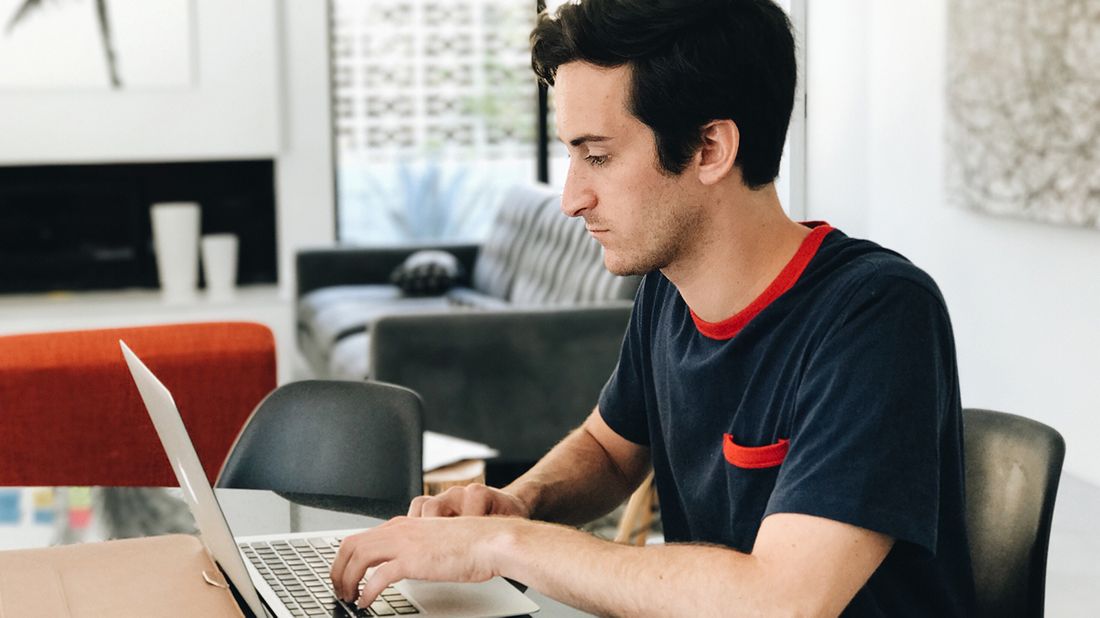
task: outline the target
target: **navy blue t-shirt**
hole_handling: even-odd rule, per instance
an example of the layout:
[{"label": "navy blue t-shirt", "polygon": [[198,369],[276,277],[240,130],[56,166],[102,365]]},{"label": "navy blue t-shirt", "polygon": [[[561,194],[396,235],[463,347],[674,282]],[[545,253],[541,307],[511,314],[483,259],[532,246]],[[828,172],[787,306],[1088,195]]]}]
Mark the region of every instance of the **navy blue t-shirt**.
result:
[{"label": "navy blue t-shirt", "polygon": [[750,553],[763,518],[772,513],[807,513],[886,534],[897,541],[888,556],[844,612],[845,616],[964,616],[973,614],[974,594],[964,514],[961,408],[953,336],[943,297],[930,277],[898,254],[819,223],[772,285],[746,309],[721,323],[705,323],[689,310],[675,286],[657,271],[646,276],[640,288],[617,367],[600,396],[599,409],[606,423],[625,439],[650,447],[667,542],[712,542]]}]

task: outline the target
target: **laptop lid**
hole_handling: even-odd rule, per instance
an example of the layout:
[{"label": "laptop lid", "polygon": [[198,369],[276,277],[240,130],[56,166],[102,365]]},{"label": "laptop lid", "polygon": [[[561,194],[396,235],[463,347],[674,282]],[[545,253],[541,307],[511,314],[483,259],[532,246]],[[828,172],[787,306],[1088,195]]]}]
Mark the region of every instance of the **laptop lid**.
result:
[{"label": "laptop lid", "polygon": [[223,513],[217,501],[170,392],[121,339],[120,346],[128,366],[183,492],[184,497],[194,516],[204,544],[254,615],[260,617],[268,615],[252,582]]}]

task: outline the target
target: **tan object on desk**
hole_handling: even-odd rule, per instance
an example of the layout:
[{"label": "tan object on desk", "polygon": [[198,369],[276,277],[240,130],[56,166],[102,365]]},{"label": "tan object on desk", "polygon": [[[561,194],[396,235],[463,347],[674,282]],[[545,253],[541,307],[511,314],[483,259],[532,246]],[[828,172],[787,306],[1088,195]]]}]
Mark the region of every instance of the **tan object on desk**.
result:
[{"label": "tan object on desk", "polygon": [[0,616],[90,617],[94,616],[129,617],[183,617],[241,618],[242,614],[219,571],[198,539],[188,535],[166,535],[153,537],[25,550],[0,552]]},{"label": "tan object on desk", "polygon": [[424,473],[423,477],[424,495],[437,495],[452,487],[485,482],[485,461],[478,459],[462,461],[435,469]]},{"label": "tan object on desk", "polygon": [[653,509],[657,499],[656,491],[654,483],[654,474],[652,470],[631,496],[624,510],[616,536],[614,540],[618,543],[639,546],[645,546],[653,520]]}]

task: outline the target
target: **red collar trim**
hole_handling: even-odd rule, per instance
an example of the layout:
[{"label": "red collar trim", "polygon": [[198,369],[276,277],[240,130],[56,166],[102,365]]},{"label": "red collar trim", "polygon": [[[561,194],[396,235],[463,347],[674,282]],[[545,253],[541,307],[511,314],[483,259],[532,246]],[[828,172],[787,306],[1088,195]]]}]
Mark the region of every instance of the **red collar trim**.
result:
[{"label": "red collar trim", "polygon": [[803,241],[795,254],[769,286],[748,306],[736,314],[719,322],[706,322],[689,309],[691,317],[700,333],[709,338],[719,340],[727,340],[733,338],[757,315],[794,285],[818,250],[826,235],[834,229],[825,222],[814,221],[802,224],[813,228]]}]

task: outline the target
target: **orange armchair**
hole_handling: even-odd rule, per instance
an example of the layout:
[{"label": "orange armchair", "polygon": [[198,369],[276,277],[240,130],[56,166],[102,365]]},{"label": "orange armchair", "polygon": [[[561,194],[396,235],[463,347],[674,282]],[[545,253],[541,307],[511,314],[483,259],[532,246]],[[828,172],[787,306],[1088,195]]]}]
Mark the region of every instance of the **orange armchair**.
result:
[{"label": "orange armchair", "polygon": [[178,485],[119,350],[118,339],[125,340],[172,392],[209,479],[213,482],[239,431],[256,405],[276,386],[274,339],[268,327],[251,323],[207,323],[32,334],[0,337],[0,485],[76,485],[173,486]]}]

